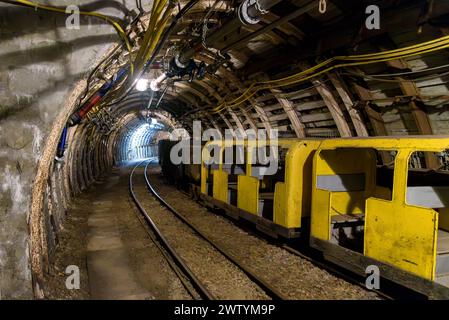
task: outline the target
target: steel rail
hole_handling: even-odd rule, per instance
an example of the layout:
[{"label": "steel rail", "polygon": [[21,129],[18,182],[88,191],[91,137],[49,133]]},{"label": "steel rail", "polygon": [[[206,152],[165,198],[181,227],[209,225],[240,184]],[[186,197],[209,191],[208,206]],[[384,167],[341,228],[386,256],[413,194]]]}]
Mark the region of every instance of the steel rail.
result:
[{"label": "steel rail", "polygon": [[[366,287],[366,284],[356,279],[356,276],[352,277],[345,273],[338,270],[330,265],[301,252],[298,250],[286,244],[277,244],[277,245],[290,253],[295,255],[303,259],[308,261],[314,265],[320,268],[325,270],[330,273],[341,278],[346,281],[358,286],[366,290],[368,290]],[[383,298],[387,300],[395,300],[391,296],[379,290],[375,289],[369,289]]]},{"label": "steel rail", "polygon": [[221,247],[196,227],[186,218],[160,196],[153,187],[150,182],[147,174],[149,163],[147,163],[144,170],[144,174],[148,189],[158,200],[161,203],[171,212],[185,224],[189,227],[200,237],[207,242],[230,261],[237,267],[241,270],[254,282],[260,287],[274,300],[287,300],[287,297],[279,291],[269,283],[257,275],[252,269],[245,265],[237,258],[229,253]]},{"label": "steel rail", "polygon": [[[138,199],[134,191],[133,184],[133,177],[136,169],[148,160],[143,160],[134,167],[130,174],[129,181],[129,188],[131,196],[133,200],[149,225],[159,239],[161,243],[171,256],[176,264],[184,273],[190,280],[195,289],[196,289],[202,298],[209,300],[216,300],[216,297],[210,293],[204,285],[195,275],[180,256],[177,253],[169,243],[151,218]],[[145,173],[149,163],[149,161],[145,167]]]},{"label": "steel rail", "polygon": [[148,235],[150,239],[161,253],[172,270],[176,275],[179,279],[184,287],[188,292],[193,299],[196,300],[202,299],[199,294],[192,285],[190,280],[182,271],[167,251],[158,240],[153,232],[149,229],[146,221],[140,211],[136,212],[136,216],[142,226]]}]

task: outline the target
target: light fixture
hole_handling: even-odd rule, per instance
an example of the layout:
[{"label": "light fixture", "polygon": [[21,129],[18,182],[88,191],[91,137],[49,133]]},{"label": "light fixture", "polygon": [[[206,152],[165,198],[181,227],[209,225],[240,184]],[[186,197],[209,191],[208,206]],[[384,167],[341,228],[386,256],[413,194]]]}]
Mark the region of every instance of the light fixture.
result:
[{"label": "light fixture", "polygon": [[138,80],[136,86],[136,90],[141,91],[146,91],[148,87],[148,80],[146,79],[142,79],[142,78]]},{"label": "light fixture", "polygon": [[153,79],[150,83],[150,89],[153,91],[159,91],[160,89],[160,85],[167,77],[168,76],[164,73],[157,77],[159,78]]},{"label": "light fixture", "polygon": [[150,83],[150,88],[151,90],[156,92],[159,91],[158,82],[157,84],[156,80],[152,80]]}]

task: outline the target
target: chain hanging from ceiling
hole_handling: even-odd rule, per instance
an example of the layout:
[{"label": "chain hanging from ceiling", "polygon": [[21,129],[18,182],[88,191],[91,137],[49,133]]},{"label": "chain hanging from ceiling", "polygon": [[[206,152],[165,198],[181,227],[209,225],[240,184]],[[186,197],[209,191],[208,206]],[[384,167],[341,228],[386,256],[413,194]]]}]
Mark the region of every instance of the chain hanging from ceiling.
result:
[{"label": "chain hanging from ceiling", "polygon": [[326,13],[327,9],[327,0],[319,0],[319,12],[322,14]]}]

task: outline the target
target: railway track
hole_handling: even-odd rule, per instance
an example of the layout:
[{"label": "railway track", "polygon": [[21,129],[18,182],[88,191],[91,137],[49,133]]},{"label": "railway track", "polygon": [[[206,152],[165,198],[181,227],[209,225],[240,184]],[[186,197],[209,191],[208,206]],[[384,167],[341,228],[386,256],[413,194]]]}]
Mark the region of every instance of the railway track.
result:
[{"label": "railway track", "polygon": [[[345,270],[337,266],[335,266],[331,263],[315,257],[313,253],[295,247],[278,240],[272,240],[274,239],[263,234],[257,233],[258,236],[267,237],[268,240],[279,247],[300,258],[308,261],[314,265],[328,272],[333,275],[361,288],[367,291],[365,280],[364,278],[347,270]],[[393,293],[389,293],[375,289],[369,289],[374,292],[380,297],[386,300],[394,300],[396,296],[401,296]],[[156,192],[149,182],[148,179],[147,170],[145,170],[145,174],[148,185],[152,193],[156,195],[161,202],[172,210],[177,211],[169,204],[159,195]],[[183,215],[177,212],[177,215],[184,221],[195,228]],[[250,233],[254,233],[254,229],[251,229],[246,226],[242,226],[238,225]],[[412,293],[407,293],[409,298],[413,298],[416,296]],[[190,197],[190,195],[183,191],[179,191],[181,192]],[[397,291],[397,289],[392,290],[390,289],[387,291]]]},{"label": "railway track", "polygon": [[[215,300],[217,298],[206,286],[192,270],[163,233],[138,198],[134,189],[133,179],[136,169],[147,161],[143,161],[136,165],[131,172],[129,179],[129,186],[131,197],[144,217],[146,222],[156,236],[151,238],[160,249],[162,253],[191,296],[195,299]],[[252,281],[265,292],[267,296],[274,300],[285,300],[286,296],[281,293],[271,284],[262,278],[255,272],[251,268],[247,266],[239,259],[220,246],[188,221],[187,219],[168,203],[158,194],[151,184],[147,173],[150,162],[147,162],[144,169],[144,176],[146,185],[148,189],[159,202],[180,221],[184,224],[199,238],[211,246],[222,256],[240,270]]]},{"label": "railway track", "polygon": [[[303,259],[307,260],[313,264],[346,281],[362,288],[366,289],[366,285],[364,281],[359,280],[356,275],[352,275],[348,272],[344,272],[340,270],[336,267],[331,266],[331,265],[313,257],[312,255],[304,253],[288,245],[283,243],[279,243],[278,245],[287,251]],[[386,293],[376,289],[370,289],[381,297],[386,300],[395,300],[392,296]]]},{"label": "railway track", "polygon": [[146,161],[142,161],[133,168],[129,177],[129,186],[130,194],[133,200],[142,214],[147,224],[153,231],[156,236],[155,238],[150,232],[149,235],[152,240],[159,249],[166,260],[172,269],[178,277],[185,288],[194,299],[200,299],[213,300],[215,298],[204,285],[196,276],[188,266],[168,242],[166,238],[158,228],[139,200],[134,190],[133,181],[134,174],[137,168],[141,166]]}]

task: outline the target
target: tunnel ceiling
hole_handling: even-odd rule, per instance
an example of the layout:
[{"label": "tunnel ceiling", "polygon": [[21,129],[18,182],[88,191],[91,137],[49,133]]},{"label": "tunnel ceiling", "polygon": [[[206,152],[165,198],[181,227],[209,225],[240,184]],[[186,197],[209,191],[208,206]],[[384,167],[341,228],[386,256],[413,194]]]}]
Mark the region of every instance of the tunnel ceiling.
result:
[{"label": "tunnel ceiling", "polygon": [[[327,11],[322,15],[318,10],[317,1],[280,1],[262,16],[258,24],[240,26],[230,33],[209,43],[205,43],[205,38],[224,25],[235,16],[235,1],[200,1],[183,17],[158,54],[151,70],[143,76],[151,81],[167,71],[169,62],[179,52],[200,42],[200,48],[195,49],[194,61],[197,65],[204,62],[209,70],[202,79],[187,80],[188,76],[171,78],[165,81],[158,92],[147,91],[143,93],[135,90],[116,108],[110,108],[116,112],[127,112],[148,107],[167,111],[184,127],[189,128],[193,120],[201,120],[204,126],[223,129],[274,128],[284,137],[326,137],[380,135],[448,134],[447,79],[447,50],[364,65],[336,69],[308,80],[276,88],[264,87],[240,104],[233,105],[233,99],[238,98],[255,83],[284,78],[308,69],[329,58],[336,56],[359,55],[397,49],[438,38],[447,35],[449,4],[444,2],[433,2],[431,8],[423,1],[346,1],[327,1]],[[381,30],[366,30],[366,7],[370,4],[377,4],[381,11]],[[404,12],[408,18],[402,19]],[[256,35],[258,30],[266,30]],[[229,107],[223,102],[231,102]]]},{"label": "tunnel ceiling", "polygon": [[[112,0],[109,11],[97,7],[107,15],[98,20],[102,23],[120,22],[113,25],[122,41],[105,52],[100,63],[96,63],[88,70],[87,85],[78,95],[78,103],[68,124],[91,122],[107,134],[127,123],[122,120],[125,115],[132,114],[139,118],[156,117],[169,128],[182,127],[191,130],[192,120],[201,120],[203,128],[232,129],[278,129],[282,137],[338,137],[380,135],[443,134],[448,133],[447,90],[448,51],[441,47],[435,51],[423,49],[410,55],[404,48],[444,37],[448,32],[449,2],[384,0],[374,1],[342,0],[326,1],[325,12],[320,12],[317,1],[306,0],[260,1],[217,1],[207,0],[175,2],[162,0],[154,2],[160,5],[160,20],[151,19],[152,2],[144,2],[140,8],[133,3],[117,6]],[[143,91],[136,91],[136,81],[141,78],[151,82],[164,74],[169,76],[158,85],[158,92],[149,88]],[[363,57],[364,54],[383,54],[382,58],[365,63],[359,58],[349,66],[332,58],[353,56]],[[374,5],[380,11],[379,29],[369,29],[366,24],[370,16],[367,7]],[[253,20],[247,21],[241,17],[244,4],[260,9]],[[95,98],[108,82],[114,83],[97,102]],[[96,10],[92,4],[80,8],[85,11]],[[397,50],[400,54],[394,59],[387,53]],[[38,8],[46,15],[52,13],[43,8]],[[129,71],[132,64],[135,73]]]}]

